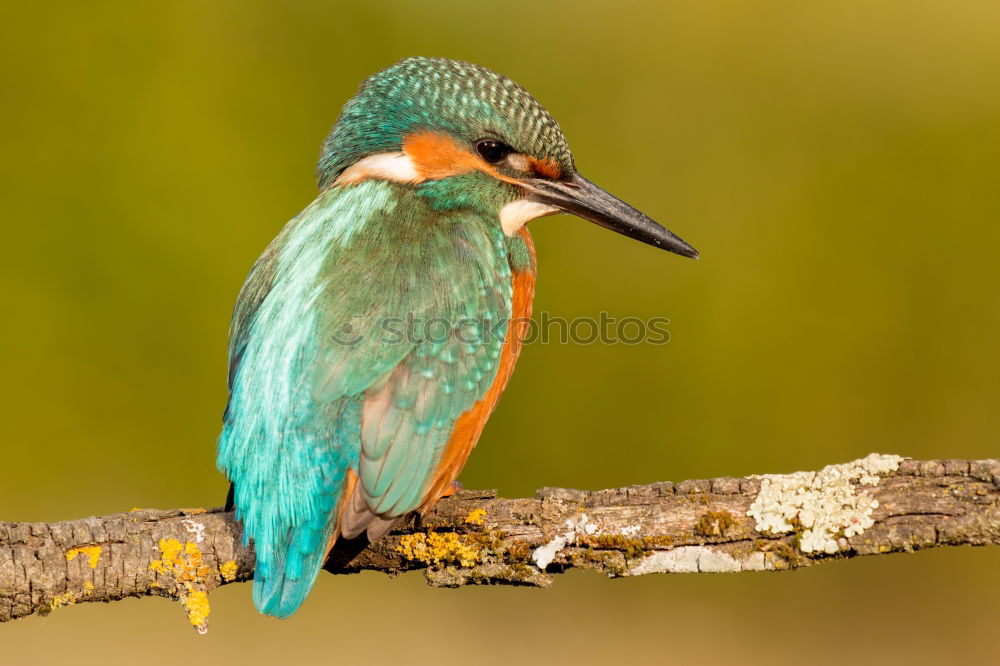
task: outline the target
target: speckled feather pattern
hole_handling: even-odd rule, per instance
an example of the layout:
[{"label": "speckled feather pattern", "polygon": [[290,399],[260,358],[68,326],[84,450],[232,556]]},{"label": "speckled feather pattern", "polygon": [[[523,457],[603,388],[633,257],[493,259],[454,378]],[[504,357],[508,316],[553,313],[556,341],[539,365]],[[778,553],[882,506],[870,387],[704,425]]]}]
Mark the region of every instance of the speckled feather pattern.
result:
[{"label": "speckled feather pattern", "polygon": [[358,94],[345,105],[340,118],[324,144],[317,172],[322,187],[331,183],[347,166],[370,154],[399,150],[402,136],[407,132],[423,128],[444,129],[470,142],[488,136],[502,138],[518,151],[540,159],[552,158],[566,174],[575,170],[569,146],[558,124],[541,104],[523,88],[508,78],[474,64],[441,58],[414,57],[406,59],[374,75],[364,82]]}]

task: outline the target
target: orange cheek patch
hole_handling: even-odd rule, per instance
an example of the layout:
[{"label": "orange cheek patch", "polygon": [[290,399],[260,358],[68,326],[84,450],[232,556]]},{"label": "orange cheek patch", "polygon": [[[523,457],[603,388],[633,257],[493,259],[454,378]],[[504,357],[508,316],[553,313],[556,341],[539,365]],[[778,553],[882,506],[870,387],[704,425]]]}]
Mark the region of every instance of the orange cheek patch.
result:
[{"label": "orange cheek patch", "polygon": [[540,160],[533,157],[528,157],[529,163],[532,171],[541,176],[552,179],[559,179],[562,175],[561,169],[557,163],[551,158]]},{"label": "orange cheek patch", "polygon": [[450,136],[429,132],[421,132],[405,136],[403,151],[411,160],[417,172],[425,179],[440,179],[477,170],[480,166],[478,158],[460,146]]},{"label": "orange cheek patch", "polygon": [[505,182],[516,184],[516,180],[505,177],[478,156],[459,144],[450,136],[427,131],[406,135],[403,144],[403,151],[411,160],[417,172],[423,180],[438,180],[475,171],[482,171]]}]

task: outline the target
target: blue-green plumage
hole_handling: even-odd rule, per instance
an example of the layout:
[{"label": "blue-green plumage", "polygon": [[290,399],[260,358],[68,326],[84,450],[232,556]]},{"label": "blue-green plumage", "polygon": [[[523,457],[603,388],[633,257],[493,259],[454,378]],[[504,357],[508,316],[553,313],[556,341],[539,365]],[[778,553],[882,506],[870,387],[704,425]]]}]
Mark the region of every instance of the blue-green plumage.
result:
[{"label": "blue-green plumage", "polygon": [[[418,507],[456,419],[482,396],[494,379],[511,305],[510,256],[515,241],[504,236],[495,217],[469,207],[444,205],[433,187],[408,189],[394,183],[371,181],[350,187],[328,189],[284,229],[254,268],[241,295],[231,331],[231,395],[219,448],[219,465],[235,483],[234,500],[247,537],[256,543],[257,569],[254,597],[260,611],[284,617],[299,605],[315,579],[333,529],[347,468],[357,469],[373,514],[400,516]],[[378,393],[384,386],[389,400],[373,406],[362,437],[362,412],[365,394]],[[451,323],[468,319],[461,336],[435,334],[434,320]]]}]

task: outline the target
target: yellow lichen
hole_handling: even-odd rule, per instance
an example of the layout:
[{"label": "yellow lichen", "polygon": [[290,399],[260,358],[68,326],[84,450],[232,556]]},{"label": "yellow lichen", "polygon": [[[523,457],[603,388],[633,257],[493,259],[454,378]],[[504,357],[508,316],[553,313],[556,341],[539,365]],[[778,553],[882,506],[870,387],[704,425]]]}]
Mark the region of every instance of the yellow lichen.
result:
[{"label": "yellow lichen", "polygon": [[720,536],[733,526],[735,520],[731,513],[725,510],[718,511],[709,511],[702,515],[695,527],[695,533],[702,536]]},{"label": "yellow lichen", "polygon": [[181,582],[200,581],[207,577],[211,571],[209,567],[204,564],[201,552],[196,543],[192,542],[182,543],[175,539],[161,539],[159,545],[161,552],[161,558],[150,563],[149,568],[154,571],[162,574],[171,573]]},{"label": "yellow lichen", "polygon": [[169,563],[172,565],[181,563],[178,555],[184,547],[177,539],[165,539],[161,538],[159,542],[159,546],[162,556],[162,560],[165,564]]},{"label": "yellow lichen", "polygon": [[79,555],[87,555],[90,568],[96,569],[102,551],[101,546],[94,546],[84,546],[71,549],[66,554],[67,561],[72,561]]},{"label": "yellow lichen", "polygon": [[396,548],[405,558],[432,566],[439,566],[447,564],[457,564],[464,567],[472,567],[480,561],[480,549],[466,541],[462,536],[454,532],[433,532],[429,534],[421,533],[403,536],[400,540],[400,545]]},{"label": "yellow lichen", "polygon": [[484,523],[484,519],[486,515],[486,510],[481,508],[470,511],[469,513],[464,519],[465,524],[481,525]]},{"label": "yellow lichen", "polygon": [[75,596],[69,592],[54,596],[50,603],[50,610],[54,610],[58,608],[75,604],[77,600]]},{"label": "yellow lichen", "polygon": [[200,628],[204,627],[210,613],[210,607],[206,592],[199,590],[193,590],[188,593],[184,602],[184,606],[190,623],[194,626]]},{"label": "yellow lichen", "polygon": [[[201,551],[195,542],[182,542],[172,539],[160,539],[159,546],[161,553],[160,559],[152,561],[149,566],[150,570],[162,575],[172,575],[178,585],[174,585],[174,591],[182,601],[189,620],[202,633],[207,630],[206,623],[210,610],[207,594],[203,588],[212,569],[204,563]],[[149,587],[162,589],[162,585],[157,581],[152,581]]]},{"label": "yellow lichen", "polygon": [[523,563],[529,561],[532,548],[531,547],[530,543],[524,540],[519,539],[514,541],[506,548],[509,559],[518,563]]},{"label": "yellow lichen", "polygon": [[224,581],[229,582],[235,580],[238,569],[236,562],[233,559],[220,565],[219,568],[220,573]]}]

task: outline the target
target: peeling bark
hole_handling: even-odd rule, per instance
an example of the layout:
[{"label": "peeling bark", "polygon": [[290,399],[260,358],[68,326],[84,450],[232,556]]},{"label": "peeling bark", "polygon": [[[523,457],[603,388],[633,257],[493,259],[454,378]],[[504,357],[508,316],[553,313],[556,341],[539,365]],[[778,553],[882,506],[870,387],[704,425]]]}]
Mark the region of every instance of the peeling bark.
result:
[{"label": "peeling bark", "polygon": [[[668,482],[597,491],[542,488],[533,499],[500,499],[494,491],[464,491],[445,499],[427,516],[407,520],[380,542],[369,546],[364,538],[338,543],[325,568],[335,574],[374,570],[391,574],[424,568],[429,583],[438,587],[483,583],[549,586],[553,575],[574,567],[592,569],[617,577],[662,572],[731,572],[749,570],[786,570],[854,556],[904,552],[939,546],[1000,544],[1000,460],[988,460],[902,461],[865,479],[848,479],[862,518],[848,512],[844,529],[830,533],[829,552],[810,550],[802,536],[822,523],[811,504],[787,519],[788,532],[761,522],[762,487],[794,486],[799,475],[715,479]],[[219,509],[135,510],[126,513],[55,523],[0,523],[0,622],[75,604],[156,595],[179,599],[193,626],[205,630],[209,611],[207,594],[218,586],[253,578],[254,550],[242,545],[241,529],[232,514]],[[832,476],[840,478],[840,466],[831,466]]]}]

